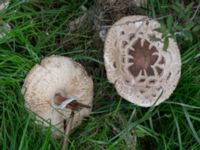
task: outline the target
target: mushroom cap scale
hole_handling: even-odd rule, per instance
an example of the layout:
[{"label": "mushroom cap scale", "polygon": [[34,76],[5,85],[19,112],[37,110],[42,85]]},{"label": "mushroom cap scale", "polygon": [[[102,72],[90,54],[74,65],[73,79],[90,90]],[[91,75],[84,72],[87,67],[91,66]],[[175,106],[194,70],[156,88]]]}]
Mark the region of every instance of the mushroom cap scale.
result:
[{"label": "mushroom cap scale", "polygon": [[[162,33],[156,31],[155,29],[159,28],[160,24],[156,21],[145,16],[128,16],[123,18],[118,21],[112,26],[108,32],[105,43],[104,52],[104,58],[107,75],[108,80],[115,85],[116,90],[122,97],[131,102],[137,105],[145,107],[149,107],[153,105],[157,105],[169,98],[169,97],[176,87],[180,77],[181,71],[181,61],[179,49],[176,42],[171,38],[169,38],[169,45],[167,50],[163,50],[164,44],[162,37]],[[160,41],[152,40],[152,38],[157,38],[162,40]]]},{"label": "mushroom cap scale", "polygon": [[[36,64],[31,70],[28,74],[24,82],[22,89],[22,93],[25,99],[25,106],[37,114],[44,119],[48,121],[57,128],[64,132],[63,121],[65,120],[67,121],[71,114],[72,110],[67,108],[60,110],[61,109],[56,109],[52,106],[52,102],[54,102],[55,96],[56,94],[60,94],[62,97],[66,97],[74,96],[76,99],[76,101],[85,105],[92,107],[93,91],[93,82],[91,78],[87,74],[83,67],[78,63],[67,57],[57,56],[51,56],[42,60],[40,65]],[[71,127],[73,128],[80,124],[83,118],[84,117],[89,115],[91,111],[91,108],[83,108],[75,112],[74,118],[74,122]],[[59,136],[59,132],[54,131],[54,136]],[[43,121],[45,126],[49,126],[49,123]],[[37,119],[42,120],[38,117]]]}]

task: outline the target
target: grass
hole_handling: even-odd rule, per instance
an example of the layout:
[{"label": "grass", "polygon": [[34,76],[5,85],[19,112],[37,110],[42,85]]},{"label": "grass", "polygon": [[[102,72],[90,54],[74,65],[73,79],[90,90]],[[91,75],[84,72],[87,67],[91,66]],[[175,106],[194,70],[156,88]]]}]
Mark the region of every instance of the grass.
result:
[{"label": "grass", "polygon": [[[200,150],[200,144],[200,58],[198,56],[200,52],[200,31],[194,32],[189,28],[189,19],[195,14],[198,2],[194,2],[195,8],[189,9],[187,13],[182,17],[173,9],[175,2],[169,2],[162,0],[153,0],[148,4],[148,8],[144,9],[146,14],[154,18],[159,18],[159,22],[166,23],[169,16],[173,16],[173,25],[170,31],[184,32],[183,36],[176,36],[181,51],[182,63],[182,73],[180,81],[177,88],[168,100],[155,108],[141,108],[123,100],[117,93],[111,84],[107,82],[103,61],[103,50],[95,44],[92,34],[86,30],[79,32],[70,32],[68,25],[71,20],[82,14],[80,7],[83,4],[90,6],[92,2],[83,0],[54,1],[50,0],[38,1],[40,0],[20,1],[16,0],[11,2],[8,8],[0,12],[1,20],[10,24],[11,30],[2,38],[0,38],[0,149],[4,150],[9,149],[18,149],[22,150],[27,149],[60,149],[62,145],[62,140],[56,140],[51,137],[51,127],[45,129],[34,123],[34,116],[29,113],[24,106],[24,100],[21,94],[21,86],[26,75],[33,65],[40,62],[42,58],[55,54],[71,57],[84,65],[88,72],[93,77],[94,83],[94,106],[92,115],[70,135],[69,149],[84,149],[91,150],[106,149],[110,150],[127,149],[131,149],[130,145],[133,139],[132,133],[137,134],[137,149],[142,150],[149,149],[164,150],[175,149]],[[191,21],[195,25],[200,23],[200,9]],[[177,27],[178,24],[181,28]],[[176,2],[182,2],[177,0]]]}]

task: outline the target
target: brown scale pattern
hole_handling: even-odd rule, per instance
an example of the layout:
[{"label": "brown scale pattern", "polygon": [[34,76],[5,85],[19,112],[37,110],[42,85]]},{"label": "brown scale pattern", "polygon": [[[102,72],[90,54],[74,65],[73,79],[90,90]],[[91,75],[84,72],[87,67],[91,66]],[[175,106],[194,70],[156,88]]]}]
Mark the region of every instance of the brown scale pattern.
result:
[{"label": "brown scale pattern", "polygon": [[[154,71],[151,66],[152,65],[154,65],[158,59],[158,57],[157,55],[153,55],[153,53],[158,52],[158,51],[155,46],[151,46],[153,47],[150,49],[149,48],[150,43],[146,40],[145,39],[143,47],[141,44],[141,39],[139,38],[133,45],[134,50],[129,50],[128,54],[132,56],[133,57],[128,60],[129,63],[134,63],[128,68],[130,72],[133,76],[137,77],[141,69],[142,71],[142,75],[144,75],[144,71],[145,69],[148,76],[153,76],[154,74],[155,76]],[[164,60],[162,60],[162,63],[164,63]],[[160,71],[159,74],[161,73]]]}]

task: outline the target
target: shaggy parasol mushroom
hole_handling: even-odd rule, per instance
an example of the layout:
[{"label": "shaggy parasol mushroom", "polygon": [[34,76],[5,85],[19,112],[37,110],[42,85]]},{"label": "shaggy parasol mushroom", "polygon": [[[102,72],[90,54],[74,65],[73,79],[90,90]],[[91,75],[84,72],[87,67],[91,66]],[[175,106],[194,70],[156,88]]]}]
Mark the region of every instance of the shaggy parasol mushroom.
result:
[{"label": "shaggy parasol mushroom", "polygon": [[[83,67],[78,63],[67,57],[57,56],[51,56],[42,60],[40,65],[36,64],[28,74],[24,82],[22,90],[25,100],[25,106],[32,111],[38,115],[37,119],[38,119],[44,122],[45,126],[50,125],[46,121],[48,121],[58,129],[63,132],[56,131],[55,129],[53,133],[54,137],[60,137],[61,133],[64,132],[66,124],[68,124],[70,117],[73,111],[73,121],[71,125],[71,129],[79,125],[84,117],[89,115],[91,111],[93,95],[93,82],[91,78],[87,74]],[[44,119],[45,121],[41,120],[40,117]]]},{"label": "shaggy parasol mushroom", "polygon": [[[108,80],[115,85],[116,90],[122,97],[131,102],[137,105],[145,107],[149,107],[153,105],[157,105],[169,98],[172,93],[176,87],[181,73],[181,62],[179,49],[176,42],[171,38],[169,38],[169,44],[167,50],[164,50],[164,43],[162,40],[162,33],[156,31],[155,29],[159,28],[160,24],[156,21],[145,16],[129,16],[121,19],[114,24],[109,31],[105,42],[104,53],[104,58],[107,75]],[[161,41],[156,40],[152,40],[152,36],[156,38],[161,39]]]}]

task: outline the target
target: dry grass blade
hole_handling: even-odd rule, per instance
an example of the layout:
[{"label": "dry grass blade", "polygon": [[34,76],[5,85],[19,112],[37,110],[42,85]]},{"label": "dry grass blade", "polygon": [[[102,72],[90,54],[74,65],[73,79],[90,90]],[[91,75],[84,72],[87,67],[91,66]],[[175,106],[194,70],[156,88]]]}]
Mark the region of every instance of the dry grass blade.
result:
[{"label": "dry grass blade", "polygon": [[69,149],[68,148],[68,143],[70,130],[71,130],[74,119],[74,113],[72,110],[72,112],[67,125],[65,129],[65,135],[66,135],[63,142],[62,149],[63,150]]}]

